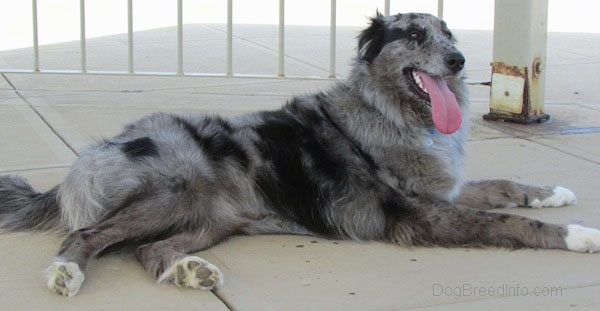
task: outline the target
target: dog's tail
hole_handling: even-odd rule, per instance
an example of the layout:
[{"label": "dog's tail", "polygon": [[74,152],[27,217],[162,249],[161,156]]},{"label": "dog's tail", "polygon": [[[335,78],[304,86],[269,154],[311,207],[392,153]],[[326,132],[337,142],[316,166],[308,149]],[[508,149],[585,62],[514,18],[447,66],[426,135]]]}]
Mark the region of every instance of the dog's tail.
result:
[{"label": "dog's tail", "polygon": [[31,185],[25,180],[18,176],[0,176],[0,228],[12,231],[38,231],[59,230],[66,226],[61,225],[61,214],[58,193],[58,186],[44,193],[40,193],[33,189]]}]

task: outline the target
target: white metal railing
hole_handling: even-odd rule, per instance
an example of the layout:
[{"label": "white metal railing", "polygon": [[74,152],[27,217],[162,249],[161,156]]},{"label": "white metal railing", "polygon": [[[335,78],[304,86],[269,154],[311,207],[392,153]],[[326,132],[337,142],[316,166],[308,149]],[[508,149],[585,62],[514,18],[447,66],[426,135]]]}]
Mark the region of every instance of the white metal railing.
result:
[{"label": "white metal railing", "polygon": [[[236,76],[251,77],[287,77],[285,70],[285,0],[279,0],[278,51],[278,75],[246,74],[234,74],[233,61],[233,0],[227,0],[226,65],[226,72],[221,74],[190,72],[184,71],[183,20],[183,0],[177,0],[177,72],[144,72],[135,70],[134,48],[133,13],[133,0],[127,0],[127,22],[128,28],[127,33],[128,71],[120,71],[88,70],[87,65],[86,28],[86,15],[85,8],[86,0],[79,0],[80,42],[80,70],[46,70],[40,68],[40,51],[38,37],[38,7],[37,0],[32,0],[33,56],[33,69],[8,69],[0,68],[0,73],[51,73],[74,74],[100,74],[143,75],[166,75],[189,76],[219,76],[232,77]],[[329,47],[330,51],[329,60],[329,78],[336,78],[336,29],[337,5],[336,0],[330,0],[330,38]],[[384,15],[390,15],[390,0],[385,0]],[[438,0],[438,16],[443,16],[443,0]],[[302,77],[306,78],[320,78],[318,77]]]}]

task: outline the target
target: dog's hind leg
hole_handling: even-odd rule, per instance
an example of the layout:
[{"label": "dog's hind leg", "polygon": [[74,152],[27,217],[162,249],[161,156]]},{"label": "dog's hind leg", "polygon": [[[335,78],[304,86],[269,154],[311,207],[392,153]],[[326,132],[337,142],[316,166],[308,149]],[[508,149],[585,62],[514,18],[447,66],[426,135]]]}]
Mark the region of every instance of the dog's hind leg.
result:
[{"label": "dog's hind leg", "polygon": [[396,204],[395,214],[390,214],[392,221],[388,227],[389,240],[401,245],[478,246],[492,246],[512,248],[528,247],[533,248],[562,249],[580,252],[600,252],[600,230],[573,225],[559,225],[546,223],[520,216],[487,212],[458,206],[445,202],[433,202],[416,199]]},{"label": "dog's hind leg", "polygon": [[205,249],[215,244],[229,233],[223,232],[218,233],[205,230],[197,230],[178,234],[164,240],[140,246],[137,251],[137,256],[147,272],[157,279],[157,283],[172,283],[178,286],[183,286],[192,288],[209,290],[223,283],[223,276],[221,272],[217,267],[200,257],[189,255],[191,253]]},{"label": "dog's hind leg", "polygon": [[571,190],[559,186],[555,187],[538,187],[526,185],[507,180],[474,180],[464,184],[459,195],[454,201],[454,203],[478,209],[484,209],[520,207],[530,207],[534,208],[551,207],[557,207],[575,204],[577,199]]},{"label": "dog's hind leg", "polygon": [[174,235],[181,224],[182,219],[186,217],[186,213],[177,208],[175,198],[164,194],[124,203],[124,206],[94,225],[71,232],[63,241],[54,263],[48,268],[48,278],[47,287],[62,295],[71,297],[77,294],[84,280],[84,271],[89,259],[97,255],[111,246],[117,246],[121,244],[136,243],[143,241],[156,240],[162,236]]}]

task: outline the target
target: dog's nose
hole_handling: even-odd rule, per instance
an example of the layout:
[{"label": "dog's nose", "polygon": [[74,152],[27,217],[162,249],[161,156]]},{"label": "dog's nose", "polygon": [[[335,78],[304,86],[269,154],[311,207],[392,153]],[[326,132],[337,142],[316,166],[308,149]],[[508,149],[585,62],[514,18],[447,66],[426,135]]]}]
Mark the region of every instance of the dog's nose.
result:
[{"label": "dog's nose", "polygon": [[447,66],[453,73],[457,73],[458,72],[464,68],[465,60],[464,56],[460,53],[451,53],[447,55],[446,54],[445,61]]}]

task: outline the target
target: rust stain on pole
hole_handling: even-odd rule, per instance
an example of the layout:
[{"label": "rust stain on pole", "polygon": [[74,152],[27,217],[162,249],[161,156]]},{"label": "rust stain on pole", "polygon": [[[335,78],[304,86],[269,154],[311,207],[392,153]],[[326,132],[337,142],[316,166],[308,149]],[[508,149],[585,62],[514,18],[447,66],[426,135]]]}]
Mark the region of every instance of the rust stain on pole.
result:
[{"label": "rust stain on pole", "polygon": [[542,62],[541,57],[537,56],[536,56],[533,61],[532,66],[533,70],[532,75],[532,79],[537,82],[541,73]]},{"label": "rust stain on pole", "polygon": [[[531,68],[510,65],[500,61],[492,63],[492,84],[496,83],[496,91],[500,90],[500,93],[492,93],[490,101],[490,113],[483,116],[485,120],[505,121],[523,124],[527,124],[537,122],[544,122],[548,120],[550,116],[543,113],[543,108],[535,107],[532,103],[530,94],[536,94],[538,91],[538,83],[542,65],[540,57],[535,57]],[[531,79],[529,79],[529,73],[531,70]]]},{"label": "rust stain on pole", "polygon": [[515,122],[525,124],[545,121],[549,119],[548,115],[544,113],[545,85],[545,71],[548,0],[504,0],[495,2],[494,39],[490,101],[490,113],[485,115],[483,119]]},{"label": "rust stain on pole", "polygon": [[[532,63],[532,72],[531,83],[530,88],[531,94],[539,94],[539,80],[542,68],[542,60],[540,56],[536,56]],[[539,122],[543,122],[548,120],[549,116],[546,114],[544,114],[543,104],[541,105],[530,105],[529,108],[531,115],[536,116],[542,116],[543,119],[539,120]]]},{"label": "rust stain on pole", "polygon": [[513,76],[522,76],[523,78],[527,78],[527,68],[525,67],[512,66],[507,64],[503,62],[494,62],[490,65],[492,65],[492,72],[495,73],[503,74]]}]

